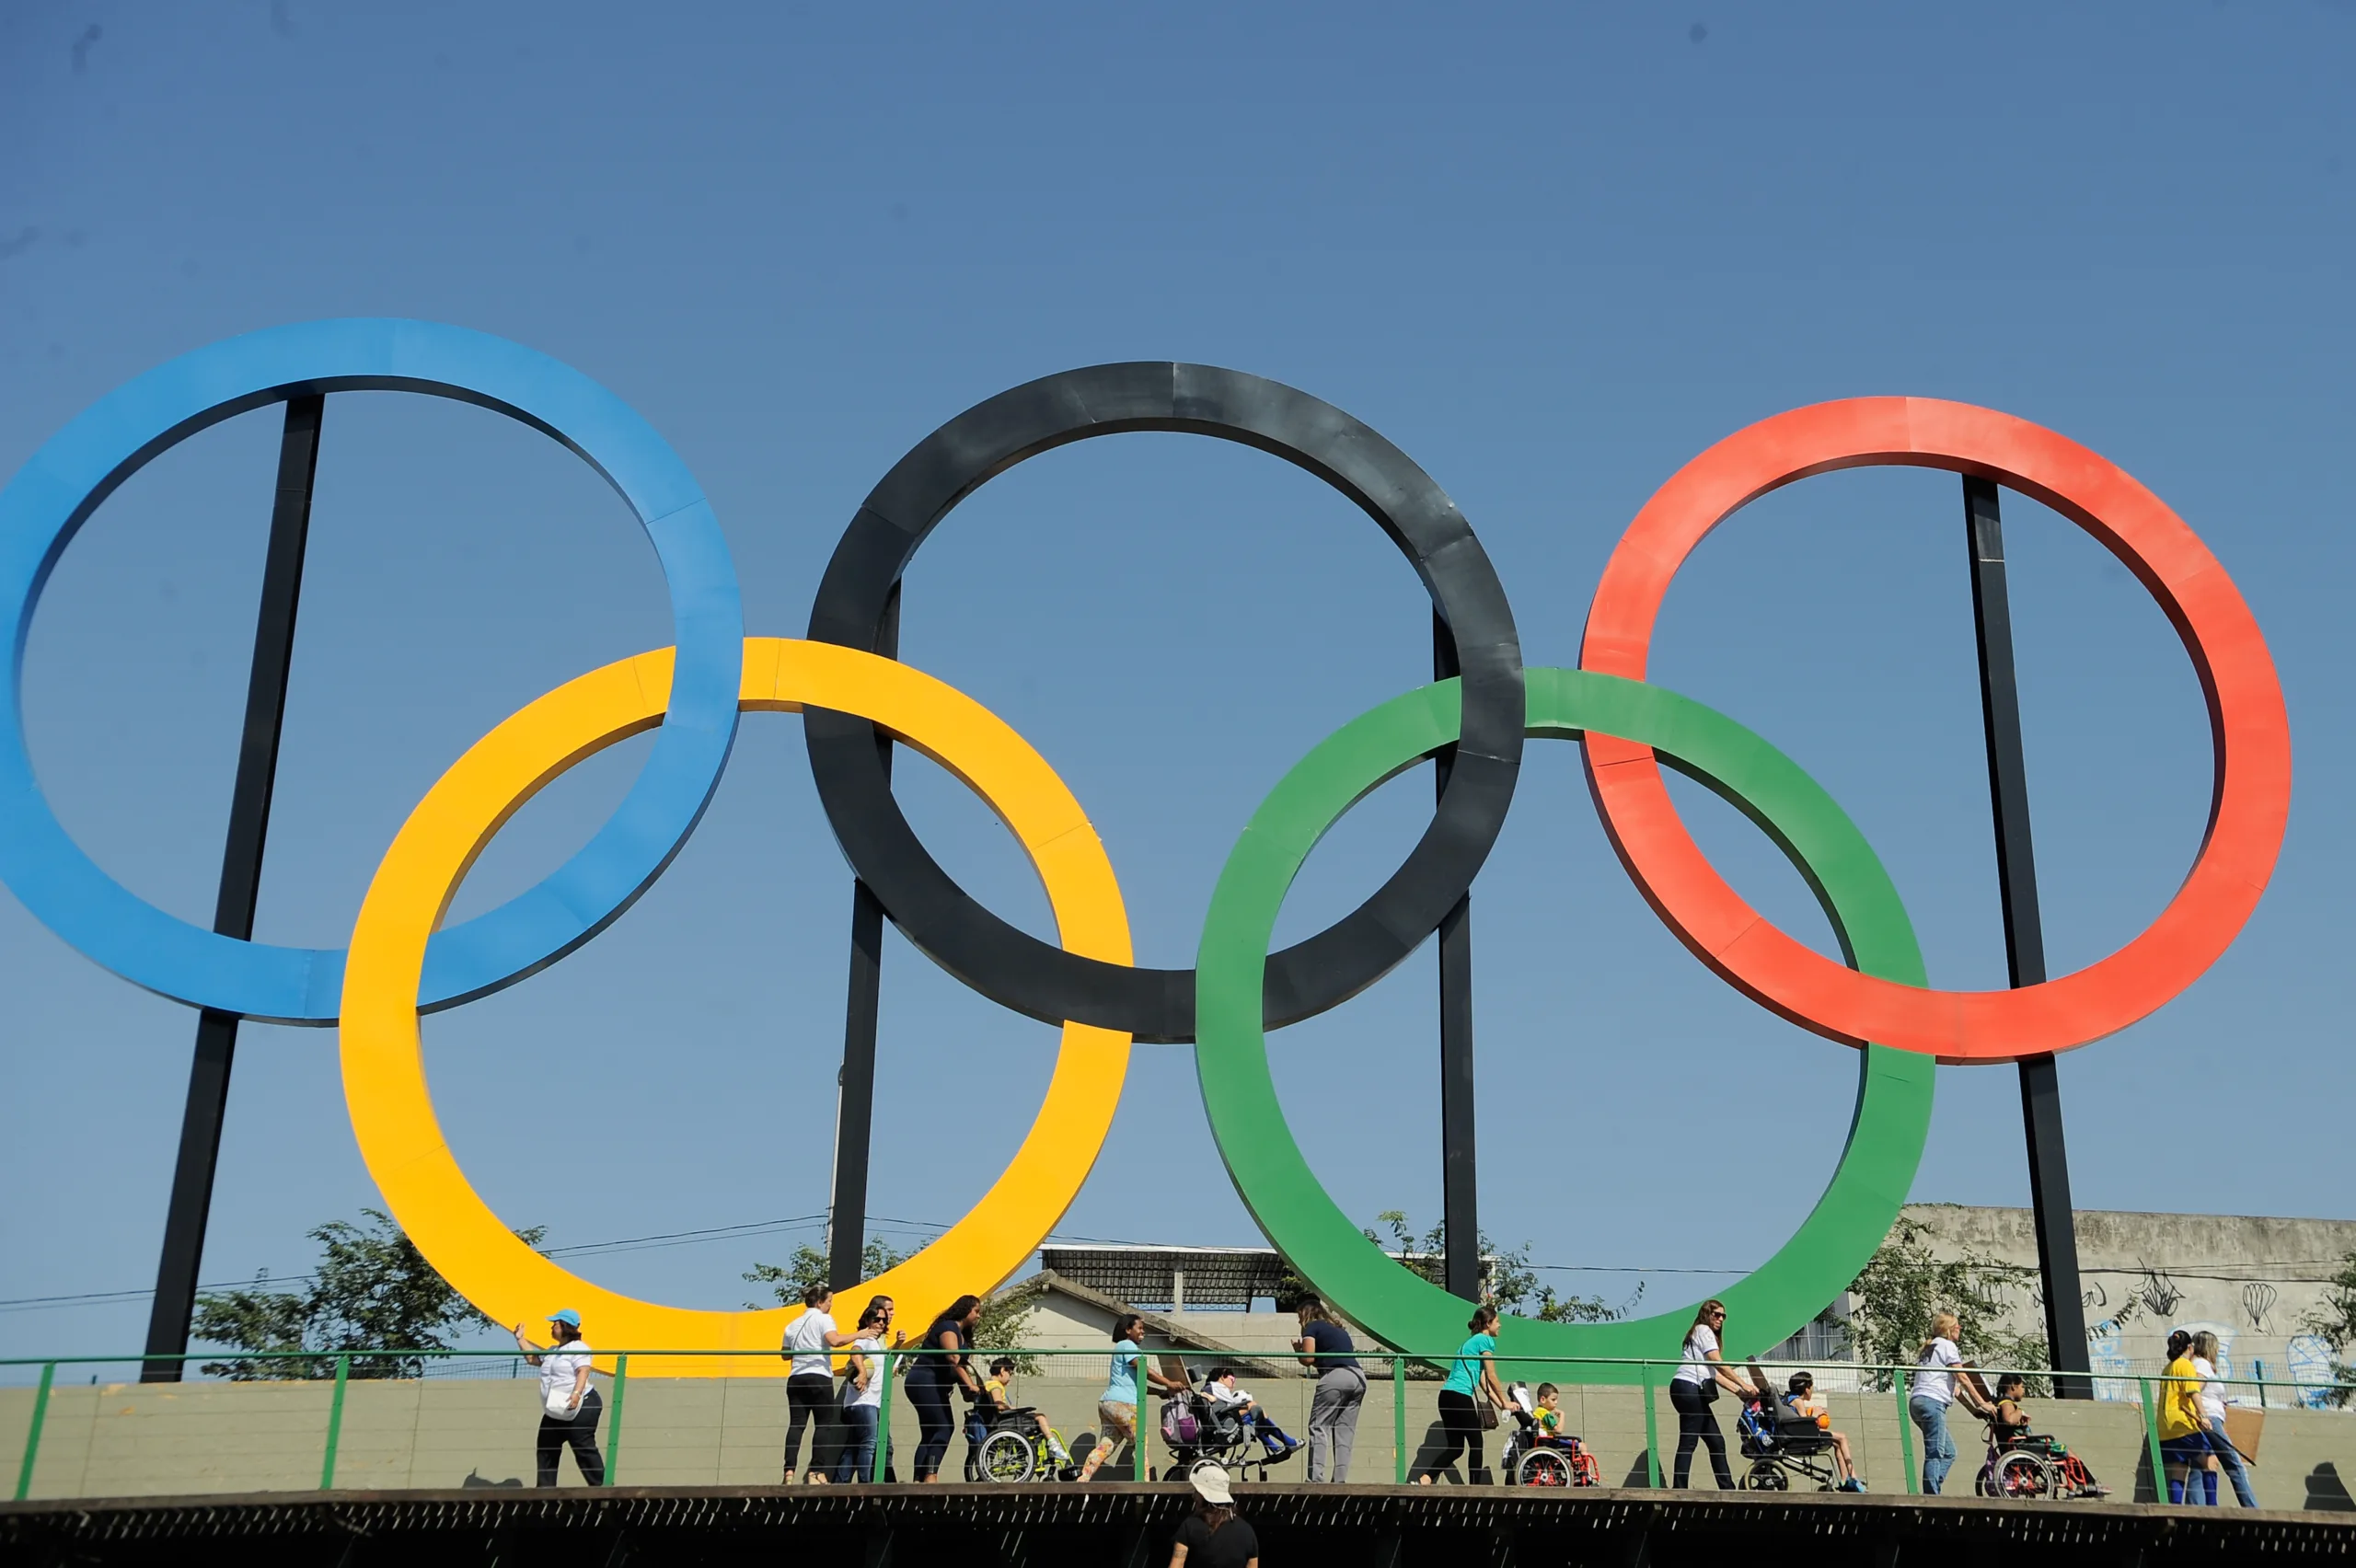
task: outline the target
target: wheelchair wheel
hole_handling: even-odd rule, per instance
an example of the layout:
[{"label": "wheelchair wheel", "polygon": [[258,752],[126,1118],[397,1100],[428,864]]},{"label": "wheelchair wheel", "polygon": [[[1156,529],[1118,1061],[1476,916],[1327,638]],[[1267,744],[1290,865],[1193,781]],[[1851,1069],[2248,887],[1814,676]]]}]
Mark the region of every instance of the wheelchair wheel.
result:
[{"label": "wheelchair wheel", "polygon": [[1540,1487],[1567,1487],[1574,1484],[1574,1470],[1567,1456],[1553,1449],[1535,1448],[1521,1456],[1513,1472],[1513,1480],[1519,1485]]},{"label": "wheelchair wheel", "polygon": [[979,1466],[983,1479],[996,1483],[1019,1483],[1032,1479],[1034,1467],[1034,1457],[1030,1441],[1022,1434],[1010,1430],[991,1433],[984,1442],[979,1458]]},{"label": "wheelchair wheel", "polygon": [[1755,1462],[1741,1479],[1741,1489],[1751,1491],[1787,1491],[1790,1485],[1789,1478],[1782,1468],[1772,1460],[1761,1459]]},{"label": "wheelchair wheel", "polygon": [[2003,1455],[1996,1465],[1993,1481],[1993,1494],[2001,1498],[2031,1499],[2050,1497],[2056,1493],[2055,1479],[2052,1469],[2042,1458],[2031,1452],[2017,1451]]}]

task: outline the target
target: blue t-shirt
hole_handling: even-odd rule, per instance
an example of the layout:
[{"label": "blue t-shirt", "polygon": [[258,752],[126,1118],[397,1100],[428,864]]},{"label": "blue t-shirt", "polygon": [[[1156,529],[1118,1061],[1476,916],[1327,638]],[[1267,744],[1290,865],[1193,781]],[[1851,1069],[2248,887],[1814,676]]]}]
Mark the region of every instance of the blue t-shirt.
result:
[{"label": "blue t-shirt", "polygon": [[1138,1366],[1141,1359],[1141,1347],[1134,1342],[1125,1340],[1116,1343],[1108,1384],[1099,1401],[1135,1405],[1139,1401]]},{"label": "blue t-shirt", "polygon": [[1346,1332],[1336,1324],[1322,1320],[1313,1320],[1304,1326],[1303,1337],[1311,1343],[1318,1369],[1321,1373],[1340,1368],[1357,1367],[1359,1364],[1352,1353],[1354,1345]]},{"label": "blue t-shirt", "polygon": [[1479,1357],[1484,1353],[1494,1352],[1496,1343],[1494,1334],[1479,1333],[1472,1336],[1463,1343],[1442,1386],[1442,1391],[1453,1391],[1468,1396],[1473,1395],[1478,1389],[1480,1374]]}]

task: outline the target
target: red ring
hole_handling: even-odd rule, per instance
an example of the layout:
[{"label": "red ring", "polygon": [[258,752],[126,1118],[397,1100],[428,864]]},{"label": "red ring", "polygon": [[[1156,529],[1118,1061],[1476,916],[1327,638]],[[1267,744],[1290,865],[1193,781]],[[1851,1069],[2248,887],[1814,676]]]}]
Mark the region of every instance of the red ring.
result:
[{"label": "red ring", "polygon": [[2001,1062],[2066,1050],[2122,1030],[2163,1006],[2201,974],[2235,940],[2260,897],[2281,847],[2291,793],[2291,745],[2282,690],[2259,628],[2221,564],[2168,506],[2108,460],[2051,431],[1995,410],[1929,398],[1872,398],[1821,404],[1780,414],[1735,433],[1692,459],[1652,497],[1623,535],[1589,606],[1581,667],[1642,680],[1653,629],[1667,588],[1690,552],[1721,522],[1754,498],[1800,478],[1848,467],[1911,465],[1991,478],[2054,508],[2100,540],[2145,583],[2177,628],[2200,677],[2210,710],[2216,766],[2210,825],[2189,876],[2161,916],[2123,949],[2083,970],[2031,986],[1987,993],[1916,989],[1860,974],[1791,939],[1752,909],[1711,867],[1676,813],[1650,747],[1591,733],[1584,744],[1590,787],[1621,859],[1658,914],[1697,956],[1740,991],[1795,1023],[1851,1044],[1870,1041],[1958,1062]]}]

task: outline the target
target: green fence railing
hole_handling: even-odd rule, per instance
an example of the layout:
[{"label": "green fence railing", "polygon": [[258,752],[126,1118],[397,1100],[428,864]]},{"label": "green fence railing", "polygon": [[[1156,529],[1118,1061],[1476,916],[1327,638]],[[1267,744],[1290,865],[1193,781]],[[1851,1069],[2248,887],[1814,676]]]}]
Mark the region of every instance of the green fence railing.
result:
[{"label": "green fence railing", "polygon": [[[270,1389],[314,1389],[327,1381],[325,1407],[283,1400],[242,1413],[218,1401],[207,1412],[192,1396],[225,1387],[222,1380],[137,1385],[142,1395],[177,1389],[177,1412],[141,1409],[129,1383],[110,1386],[103,1402],[133,1399],[115,1413],[156,1422],[179,1419],[192,1435],[187,1441],[229,1453],[245,1434],[262,1433],[289,1446],[271,1458],[283,1472],[300,1444],[310,1441],[320,1490],[353,1485],[350,1418],[357,1389],[394,1384],[419,1389],[440,1383],[413,1375],[429,1366],[444,1370],[515,1361],[513,1350],[349,1350],[334,1352],[194,1353],[182,1357],[98,1356],[0,1359],[0,1377],[9,1368],[39,1369],[27,1412],[14,1496],[20,1501],[34,1496],[45,1442],[57,1441],[55,1412],[71,1402],[88,1411],[89,1431],[80,1437],[84,1472],[98,1463],[98,1434],[107,1419],[97,1393],[59,1379],[59,1373],[177,1360],[258,1371],[273,1365],[305,1375],[300,1379],[228,1379],[258,1393],[229,1397],[230,1405]],[[731,1447],[725,1399],[704,1414],[693,1413],[687,1394],[710,1380],[665,1376],[690,1363],[725,1357],[732,1378],[756,1367],[767,1382],[782,1371],[772,1352],[634,1350],[596,1353],[610,1391],[601,1434],[607,1485],[623,1480],[627,1433],[630,1463],[652,1473],[679,1470],[681,1452],[710,1447],[715,1481],[744,1444]],[[1591,1455],[1614,1447],[1635,1448],[1641,1428],[1641,1452],[1632,1454],[1620,1483],[1660,1488],[1669,1481],[1663,1459],[1662,1388],[1682,1363],[1622,1359],[1581,1362],[1493,1355],[1496,1377],[1500,1383],[1550,1380],[1580,1398],[1582,1416],[1565,1430],[1592,1423],[1614,1435],[1585,1445]],[[2085,1401],[2039,1399],[2035,1409],[2040,1423],[2066,1429],[2075,1424],[2089,1442],[2108,1443],[2107,1461],[2135,1468],[2138,1492],[2165,1498],[2166,1465],[2159,1432],[2165,1377],[2104,1374],[2094,1379],[2121,1392],[2132,1384],[2134,1400]],[[1852,1449],[1897,1458],[1907,1492],[1919,1491],[1923,1480],[1908,1390],[1914,1367],[1816,1362],[1805,1364],[1835,1404],[1838,1422],[1857,1428],[1849,1434]],[[2260,1378],[2210,1379],[2212,1391],[2277,1417],[2292,1410],[2324,1415],[2326,1424],[2292,1435],[2298,1443],[2321,1443],[2307,1478],[2309,1499],[2327,1497],[2341,1474],[2356,1479],[2356,1424],[2337,1412],[2312,1412],[2317,1401],[2339,1407],[2356,1400],[2356,1388]],[[1355,1353],[1370,1370],[1388,1369],[1388,1378],[1368,1378],[1369,1389],[1382,1389],[1390,1400],[1391,1457],[1383,1480],[1399,1486],[1442,1470],[1434,1456],[1446,1447],[1446,1466],[1452,1473],[1457,1454],[1446,1439],[1445,1418],[1428,1420],[1423,1439],[1414,1438],[1409,1407],[1456,1358],[1452,1350],[1431,1355],[1377,1348]],[[1147,1356],[1185,1372],[1191,1385],[1208,1363],[1246,1368],[1256,1390],[1288,1384],[1262,1401],[1290,1399],[1288,1408],[1305,1407],[1311,1373],[1292,1352],[1206,1351],[1149,1346],[1138,1363],[1134,1395],[1138,1434],[1127,1472],[1136,1480],[1153,1479],[1152,1448],[1169,1449],[1154,1419],[1154,1390],[1147,1385]],[[1003,1354],[1034,1369],[1022,1375],[1087,1416],[1096,1408],[1086,1396],[1101,1376],[1081,1364],[1104,1364],[1112,1346],[1089,1348],[970,1349],[964,1352],[978,1366]],[[907,1400],[907,1368],[929,1358],[952,1354],[898,1346],[873,1354],[879,1383],[874,1458],[861,1480],[887,1485],[893,1473],[895,1424],[905,1437],[910,1411],[898,1411],[895,1396]],[[1739,1424],[1725,1423],[1714,1410],[1705,1419],[1722,1435],[1731,1424],[1739,1457],[1749,1465],[1742,1484],[1776,1487],[1794,1483],[1771,1472],[1773,1462],[1746,1452]],[[658,1401],[637,1427],[629,1424],[633,1356],[642,1368],[638,1381],[655,1389],[641,1397]],[[1493,1442],[1516,1436],[1519,1421],[1507,1417],[1488,1437]],[[479,1412],[504,1407],[477,1397],[473,1419],[488,1427],[495,1418]],[[1975,1469],[1958,1455],[1955,1475],[1964,1478],[1959,1490],[1971,1484]],[[424,1395],[420,1393],[412,1444],[422,1441]],[[380,1447],[387,1440],[381,1420],[364,1435]],[[498,1416],[502,1441],[509,1441],[514,1416]],[[1695,1455],[1710,1474],[1709,1443],[1703,1439]],[[1680,1414],[1678,1425],[1700,1435],[1690,1411]],[[1773,1383],[1802,1363],[1772,1366]],[[1726,1369],[1747,1379],[1749,1363],[1731,1363]],[[658,1422],[650,1439],[641,1429],[646,1420]],[[1579,1472],[1591,1477],[1600,1471],[1600,1459]],[[1979,1375],[1992,1386],[1996,1373],[1981,1368]],[[1526,1459],[1533,1446],[1524,1440],[1518,1456]],[[1438,1415],[1437,1409],[1417,1413],[1418,1423]],[[842,1349],[833,1354],[837,1366],[851,1353]],[[661,1425],[665,1408],[679,1412]],[[387,1378],[387,1368],[412,1375]],[[2303,1450],[2290,1462],[2306,1464]],[[1360,1482],[1375,1469],[1361,1467]],[[2028,1376],[2050,1377],[2038,1368]],[[1164,1479],[1175,1473],[1165,1464]]]}]

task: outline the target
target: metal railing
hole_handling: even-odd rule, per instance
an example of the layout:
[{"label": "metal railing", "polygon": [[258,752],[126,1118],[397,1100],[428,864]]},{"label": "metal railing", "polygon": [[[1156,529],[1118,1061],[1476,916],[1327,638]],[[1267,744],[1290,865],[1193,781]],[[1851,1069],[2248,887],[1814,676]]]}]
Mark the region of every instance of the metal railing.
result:
[{"label": "metal railing", "polygon": [[[119,1416],[179,1421],[195,1447],[213,1456],[253,1452],[253,1444],[283,1441],[287,1447],[264,1452],[260,1469],[277,1478],[292,1475],[303,1447],[317,1457],[318,1488],[336,1489],[353,1389],[403,1388],[414,1393],[409,1437],[411,1470],[429,1438],[446,1442],[453,1433],[495,1436],[504,1453],[524,1435],[517,1418],[522,1407],[501,1385],[437,1381],[438,1394],[473,1396],[477,1426],[430,1424],[420,1378],[371,1375],[388,1365],[514,1364],[516,1351],[499,1350],[197,1353],[177,1357],[96,1356],[0,1359],[0,1368],[40,1368],[26,1415],[14,1494],[18,1501],[32,1497],[54,1410],[83,1391],[75,1382],[58,1383],[59,1370],[134,1366],[155,1361],[234,1365],[294,1362],[332,1367],[332,1377],[316,1381],[244,1380],[98,1385],[94,1376],[87,1394],[88,1429],[80,1438],[86,1478],[98,1453],[105,1405],[129,1396]],[[785,1400],[774,1352],[635,1350],[595,1353],[601,1363],[610,1361],[602,1434],[607,1485],[617,1483],[650,1433],[657,1447],[677,1451],[709,1438],[713,1484],[733,1465],[742,1470],[756,1448],[744,1435],[773,1433]],[[1622,1359],[1582,1361],[1492,1355],[1500,1382],[1554,1381],[1580,1402],[1565,1431],[1596,1431],[1589,1452],[1627,1448],[1638,1436],[1631,1401],[1641,1401],[1641,1447],[1624,1470],[1622,1484],[1660,1487],[1667,1483],[1661,1441],[1665,1427],[1676,1437],[1676,1412],[1665,1423],[1660,1407],[1680,1361]],[[1804,1368],[1815,1377],[1836,1427],[1847,1427],[1856,1455],[1897,1459],[1908,1493],[1922,1488],[1915,1424],[1908,1408],[1912,1366],[1877,1366],[1851,1363],[1759,1364],[1778,1376]],[[1132,1401],[1138,1416],[1137,1440],[1131,1447],[1131,1479],[1153,1479],[1149,1447],[1168,1448],[1153,1418],[1157,1395],[1147,1380],[1148,1363],[1179,1364],[1193,1381],[1207,1366],[1236,1367],[1251,1378],[1264,1412],[1278,1404],[1301,1437],[1313,1376],[1292,1351],[1148,1349],[1139,1361]],[[1406,1485],[1416,1473],[1455,1472],[1455,1451],[1435,1458],[1446,1426],[1436,1415],[1437,1372],[1456,1361],[1454,1351],[1434,1355],[1364,1349],[1356,1353],[1373,1388],[1387,1383],[1391,1446],[1390,1483]],[[2340,1412],[2312,1409],[2319,1390],[2337,1405],[2356,1398],[2356,1388],[2261,1378],[2221,1378],[2206,1381],[2229,1401],[2279,1416],[2317,1419],[2289,1438],[2313,1448],[2317,1463],[2308,1478],[2311,1506],[2336,1505],[2313,1502],[2319,1476],[2344,1489],[2341,1475],[2356,1481],[2356,1422],[2344,1422]],[[2038,1400],[2038,1424],[2072,1427],[2111,1463],[2119,1460],[2131,1422],[2141,1455],[2125,1460],[2154,1494],[2165,1495],[2158,1411],[2165,1377],[2103,1375],[2104,1381],[2136,1384],[2139,1398],[2131,1402]],[[1082,1371],[1082,1362],[1104,1368],[1114,1353],[1110,1344],[1093,1348],[964,1349],[976,1372],[1001,1355],[1046,1369],[1017,1377],[1017,1385],[1045,1386],[1039,1406],[1057,1401],[1091,1416],[1096,1406],[1087,1390],[1105,1388],[1106,1371]],[[953,1354],[902,1347],[872,1352],[881,1383],[873,1460],[862,1481],[888,1484],[895,1479],[893,1435],[896,1424],[905,1437],[914,1409],[895,1410],[895,1394],[907,1398],[907,1370],[926,1358]],[[635,1427],[628,1420],[632,1359],[674,1370],[683,1362],[717,1356],[765,1368],[759,1378],[654,1378],[676,1408],[664,1425],[664,1411],[650,1412]],[[766,1414],[729,1413],[725,1389],[747,1384],[776,1394],[760,1401]],[[1432,1392],[1435,1408],[1414,1413],[1425,1434],[1411,1443],[1411,1405],[1424,1389]],[[382,1412],[365,1435],[381,1452],[388,1445]],[[1514,1435],[1518,1422],[1507,1416],[1491,1435],[1501,1442]],[[177,1412],[141,1411],[140,1401],[180,1402]],[[150,1456],[167,1450],[164,1439],[141,1436]],[[1477,1454],[1463,1473],[1477,1481],[1484,1454]],[[137,1463],[124,1460],[106,1474],[135,1473]],[[829,1363],[839,1367],[854,1351],[832,1351]],[[1726,1363],[1727,1369],[1747,1378],[1749,1363]],[[1982,1368],[1978,1373],[1992,1388],[1999,1372]],[[1077,1440],[1068,1451],[1075,1462],[1084,1450]],[[1760,1484],[1756,1464],[1742,1484]],[[1723,1420],[1714,1410],[1708,1420],[1723,1434]],[[325,1383],[325,1410],[318,1410],[317,1393]],[[0,1401],[9,1401],[19,1389],[0,1389]],[[1969,1475],[1959,1450],[1956,1474]],[[2029,1369],[2030,1378],[2050,1378],[2044,1369]],[[1865,1384],[1886,1380],[1889,1387],[1875,1390]],[[208,1395],[221,1409],[203,1409]],[[1076,1425],[1076,1439],[1091,1435]]]}]

